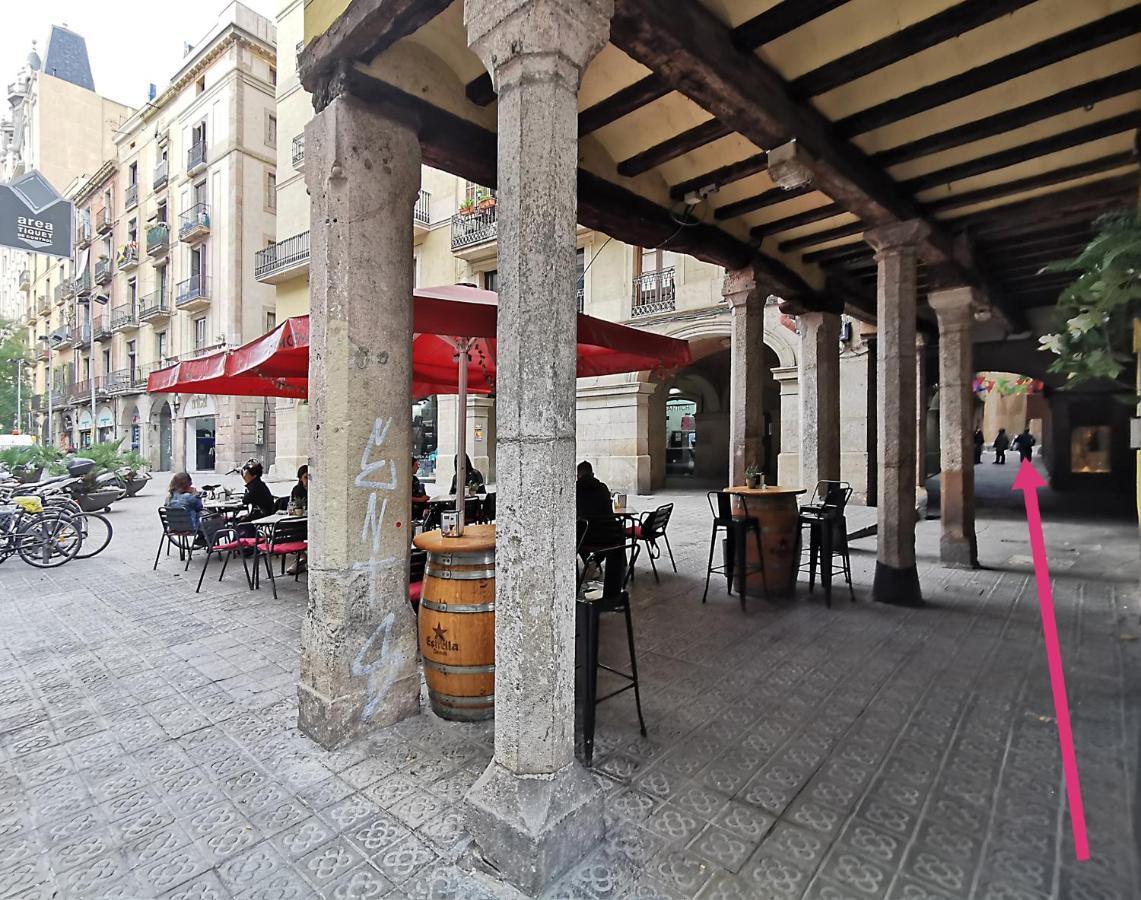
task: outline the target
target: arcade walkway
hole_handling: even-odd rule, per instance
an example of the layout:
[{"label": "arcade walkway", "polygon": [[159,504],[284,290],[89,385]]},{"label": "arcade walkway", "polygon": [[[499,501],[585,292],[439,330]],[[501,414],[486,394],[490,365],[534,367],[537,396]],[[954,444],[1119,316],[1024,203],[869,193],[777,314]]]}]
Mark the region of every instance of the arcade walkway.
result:
[{"label": "arcade walkway", "polygon": [[[638,574],[635,617],[649,739],[638,738],[630,694],[601,705],[595,775],[607,790],[608,839],[549,892],[551,897],[854,898],[1125,898],[1138,896],[1135,820],[1141,678],[1137,530],[1126,522],[1046,523],[1093,859],[1074,863],[1024,523],[1008,511],[979,511],[979,571],[948,570],[937,565],[939,522],[919,525],[920,574],[929,605],[922,609],[887,608],[866,600],[875,559],[873,541],[861,541],[854,554],[858,602],[751,603],[747,614],[716,585],[706,607],[699,602],[709,523],[702,494],[654,498],[679,504],[671,531],[681,574]],[[275,603],[267,590],[249,594],[237,576],[197,596],[172,559],[150,572],[154,495],[115,508],[116,541],[108,555],[45,575],[10,560],[0,568],[0,897],[512,897],[488,876],[470,874],[470,844],[460,826],[460,798],[491,757],[491,727],[445,724],[426,714],[347,749],[329,754],[296,732],[296,682],[305,591],[290,584]]]}]

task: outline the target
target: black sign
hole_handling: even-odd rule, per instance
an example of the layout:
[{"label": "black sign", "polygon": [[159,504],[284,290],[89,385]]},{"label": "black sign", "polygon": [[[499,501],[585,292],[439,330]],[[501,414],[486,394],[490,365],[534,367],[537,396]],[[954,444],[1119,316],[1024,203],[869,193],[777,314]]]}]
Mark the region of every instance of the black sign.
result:
[{"label": "black sign", "polygon": [[20,250],[71,259],[74,215],[74,204],[63,198],[37,171],[32,171],[9,184],[0,185],[0,245]]}]

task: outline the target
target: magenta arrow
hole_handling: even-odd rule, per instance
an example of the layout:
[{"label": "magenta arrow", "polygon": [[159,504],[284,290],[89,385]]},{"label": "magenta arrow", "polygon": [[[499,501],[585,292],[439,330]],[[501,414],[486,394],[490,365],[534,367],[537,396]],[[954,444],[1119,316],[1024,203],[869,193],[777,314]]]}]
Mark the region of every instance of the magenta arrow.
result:
[{"label": "magenta arrow", "polygon": [[1047,485],[1029,460],[1023,460],[1011,490],[1023,491],[1045,643],[1062,759],[1067,797],[1070,809],[1076,856],[1079,861],[1087,860],[1090,856],[1067,697],[1048,568],[1037,490]]}]

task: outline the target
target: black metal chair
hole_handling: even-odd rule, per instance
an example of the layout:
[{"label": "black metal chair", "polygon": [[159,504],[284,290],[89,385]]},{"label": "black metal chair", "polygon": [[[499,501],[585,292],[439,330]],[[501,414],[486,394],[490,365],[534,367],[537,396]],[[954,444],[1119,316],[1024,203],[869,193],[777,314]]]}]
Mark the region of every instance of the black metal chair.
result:
[{"label": "black metal chair", "polygon": [[408,591],[409,601],[415,611],[418,611],[426,568],[427,552],[413,547],[410,554],[409,573],[409,586]]},{"label": "black metal chair", "polygon": [[627,535],[645,543],[648,556],[656,582],[660,582],[656,569],[655,560],[660,557],[660,547],[657,542],[661,539],[665,543],[674,572],[678,572],[666,531],[675,505],[671,503],[659,507],[652,511],[644,512],[636,523],[626,529]]},{"label": "black metal chair", "polygon": [[256,542],[255,538],[239,538],[236,529],[228,525],[224,516],[217,514],[203,515],[200,521],[200,534],[205,543],[206,555],[195,592],[200,592],[206,570],[213,555],[217,554],[222,557],[222,567],[217,581],[221,582],[229,561],[235,557],[241,559],[247,583],[252,588],[253,584],[246,560],[244,551],[255,546]]},{"label": "black metal chair", "polygon": [[[765,575],[761,525],[758,517],[749,515],[747,499],[744,495],[736,495],[743,508],[743,515],[735,516],[732,509],[734,495],[724,491],[709,491],[707,497],[713,519],[705,587],[701,602],[706,603],[711,574],[725,574],[727,581],[727,590],[732,593],[734,574],[738,575],[740,602],[743,610],[745,606],[748,575],[757,572],[761,573],[764,595],[768,596],[767,579]],[[718,536],[721,531],[725,532],[723,562],[722,566],[714,566],[713,561]],[[750,533],[754,536],[757,552],[757,563],[747,563],[746,544]]]},{"label": "black metal chair", "polygon": [[[607,587],[601,597],[588,599],[580,592],[576,604],[576,638],[578,683],[582,714],[584,762],[587,767],[592,766],[595,728],[595,709],[597,704],[633,689],[641,736],[646,736],[647,732],[641,706],[628,582],[639,552],[638,539],[608,548],[595,548],[587,551],[588,563],[592,562],[604,568],[620,564],[625,567],[621,573],[606,572]],[[619,613],[624,614],[629,656],[630,672],[625,672],[599,662],[599,634],[600,618],[603,613]],[[628,682],[600,698],[597,693],[598,669],[603,669]]]},{"label": "black metal chair", "polygon": [[172,546],[178,549],[180,561],[185,560],[184,571],[188,570],[198,532],[194,526],[192,512],[186,508],[164,506],[157,509],[162,527],[162,532],[153,567],[155,571],[165,544],[168,556]]},{"label": "black metal chair", "polygon": [[[814,591],[817,568],[819,565],[820,579],[825,594],[826,606],[831,607],[831,586],[833,574],[842,574],[848,584],[851,600],[855,600],[854,589],[852,584],[845,509],[853,491],[849,482],[824,480],[818,482],[808,503],[801,507],[799,519],[798,541],[806,526],[809,530],[809,560],[799,566],[799,571],[809,570],[809,593]],[[833,561],[836,556],[840,556],[840,565],[836,566]],[[798,548],[798,556],[804,551]]]},{"label": "black metal chair", "polygon": [[[253,569],[254,576],[253,587],[260,587],[260,574],[258,563],[264,559],[266,571],[270,578],[274,598],[277,599],[276,584],[271,563],[272,558],[281,557],[282,576],[285,574],[286,557],[291,554],[295,554],[300,562],[300,555],[307,552],[307,521],[284,519],[274,523],[271,527],[268,536],[258,539]],[[300,574],[301,566],[297,565],[294,577],[295,582]]]}]

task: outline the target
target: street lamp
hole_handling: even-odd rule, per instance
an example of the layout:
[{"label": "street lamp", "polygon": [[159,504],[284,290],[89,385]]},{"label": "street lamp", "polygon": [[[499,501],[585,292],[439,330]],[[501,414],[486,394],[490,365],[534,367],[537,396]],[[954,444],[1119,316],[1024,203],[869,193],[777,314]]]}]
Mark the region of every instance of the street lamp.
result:
[{"label": "street lamp", "polygon": [[63,337],[57,333],[43,335],[38,337],[38,342],[45,345],[47,352],[47,388],[48,402],[47,406],[48,436],[48,446],[54,446],[53,396],[54,390],[54,375],[52,364],[51,350],[63,343]]},{"label": "street lamp", "polygon": [[89,373],[92,428],[90,444],[94,446],[98,432],[96,409],[96,392],[95,379],[93,310],[96,303],[104,306],[108,304],[109,299],[106,295],[91,293],[78,298],[77,302],[87,308]]}]

